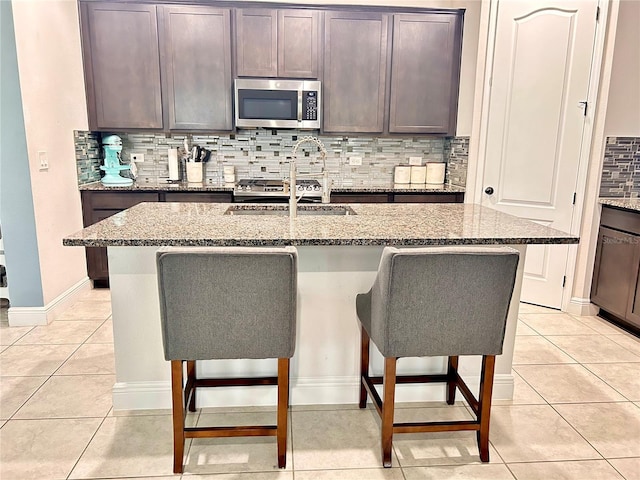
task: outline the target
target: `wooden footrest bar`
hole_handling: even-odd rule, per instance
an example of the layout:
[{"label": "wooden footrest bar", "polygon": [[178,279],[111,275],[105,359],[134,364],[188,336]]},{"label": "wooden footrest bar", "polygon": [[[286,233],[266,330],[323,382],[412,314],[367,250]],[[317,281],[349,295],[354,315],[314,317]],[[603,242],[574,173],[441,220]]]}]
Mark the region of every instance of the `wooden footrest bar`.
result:
[{"label": "wooden footrest bar", "polygon": [[196,379],[194,383],[196,388],[201,387],[214,387],[237,386],[246,386],[269,385],[277,385],[277,376],[271,376],[269,377],[254,377],[232,378],[218,378]]},{"label": "wooden footrest bar", "polygon": [[248,426],[226,427],[184,427],[184,438],[200,438],[223,437],[237,437],[260,436],[277,436],[277,427],[274,425],[269,425],[265,426]]},{"label": "wooden footrest bar", "polygon": [[480,425],[478,421],[451,421],[447,422],[426,422],[404,423],[393,423],[393,433],[413,433],[432,432],[455,431],[467,431],[469,430],[476,431],[480,429]]}]

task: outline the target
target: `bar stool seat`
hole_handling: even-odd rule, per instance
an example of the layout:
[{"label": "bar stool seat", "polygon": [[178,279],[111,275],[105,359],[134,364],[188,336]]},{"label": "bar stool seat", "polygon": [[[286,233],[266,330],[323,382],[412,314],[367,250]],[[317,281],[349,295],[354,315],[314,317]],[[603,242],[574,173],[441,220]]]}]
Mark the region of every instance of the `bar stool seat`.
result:
[{"label": "bar stool seat", "polygon": [[[489,427],[495,356],[502,353],[508,311],[514,287],[519,255],[516,250],[506,247],[402,248],[386,247],[383,251],[376,279],[370,291],[356,296],[356,309],[361,329],[361,363],[359,408],[365,408],[370,395],[381,418],[382,462],[384,467],[391,467],[391,453],[393,433],[435,432],[469,430],[476,431],[480,457],[483,462],[489,462]],[[475,414],[477,420],[440,422],[394,423],[395,383],[447,383],[446,400],[449,405],[454,404],[456,388],[460,390]],[[423,357],[428,356],[448,356],[447,373],[434,375],[396,375],[396,362],[399,357]],[[479,395],[477,400],[458,372],[459,355],[483,355]],[[384,376],[369,376],[370,340],[374,343],[384,357]],[[383,384],[382,399],[374,386]]]},{"label": "bar stool seat", "polygon": [[[182,473],[185,438],[256,436],[276,436],[278,468],[286,467],[287,419],[289,396],[289,365],[295,349],[297,280],[297,250],[293,247],[272,248],[230,247],[163,247],[157,253],[157,268],[162,334],[165,359],[171,362],[173,430],[174,440],[174,473]],[[221,427],[185,427],[185,408],[196,411],[196,390],[206,387],[247,386],[254,385],[278,385],[277,425]],[[198,378],[196,374],[196,361],[222,359],[265,359],[278,358],[277,375],[255,378]],[[184,383],[183,370],[185,361],[187,375]]]}]

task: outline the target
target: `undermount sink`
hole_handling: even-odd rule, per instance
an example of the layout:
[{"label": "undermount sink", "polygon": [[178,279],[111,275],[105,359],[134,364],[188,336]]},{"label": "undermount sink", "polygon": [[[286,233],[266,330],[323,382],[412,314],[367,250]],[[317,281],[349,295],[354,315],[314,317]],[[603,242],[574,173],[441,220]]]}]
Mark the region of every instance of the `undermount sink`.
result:
[{"label": "undermount sink", "polygon": [[[224,215],[273,215],[284,216],[289,215],[289,205],[271,205],[231,205],[224,213]],[[345,206],[315,205],[298,205],[297,215],[336,215],[340,216],[353,215],[357,214],[351,207]]]}]

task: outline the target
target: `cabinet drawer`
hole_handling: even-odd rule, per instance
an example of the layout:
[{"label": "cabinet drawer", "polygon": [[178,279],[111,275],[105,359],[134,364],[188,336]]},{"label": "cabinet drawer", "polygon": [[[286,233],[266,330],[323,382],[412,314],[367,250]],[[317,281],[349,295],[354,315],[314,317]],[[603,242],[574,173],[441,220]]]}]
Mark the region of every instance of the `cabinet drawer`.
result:
[{"label": "cabinet drawer", "polygon": [[164,194],[164,202],[187,202],[210,203],[232,203],[232,194],[224,192],[206,192],[200,193],[178,192],[168,192]]},{"label": "cabinet drawer", "polygon": [[626,211],[606,206],[602,206],[601,225],[618,230],[640,235],[640,214]]},{"label": "cabinet drawer", "polygon": [[142,193],[108,192],[92,192],[90,196],[91,205],[93,209],[126,209],[142,202],[158,202],[158,194],[149,192]]},{"label": "cabinet drawer", "polygon": [[390,195],[386,193],[370,193],[366,194],[354,193],[339,193],[333,194],[332,192],[331,197],[331,203],[390,203]]},{"label": "cabinet drawer", "polygon": [[463,194],[450,193],[450,194],[435,194],[394,194],[394,203],[461,203],[463,200]]}]

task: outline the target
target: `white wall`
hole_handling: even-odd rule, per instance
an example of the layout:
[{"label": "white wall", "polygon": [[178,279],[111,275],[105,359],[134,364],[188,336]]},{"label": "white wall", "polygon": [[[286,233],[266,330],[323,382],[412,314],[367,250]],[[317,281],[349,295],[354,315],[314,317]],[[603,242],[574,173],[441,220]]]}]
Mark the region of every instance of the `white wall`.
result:
[{"label": "white wall", "polygon": [[[19,0],[13,2],[13,10],[18,61],[33,198],[44,301],[45,305],[86,277],[86,264],[83,248],[62,247],[62,237],[82,229],[81,205],[77,182],[73,129],[88,129],[81,55],[77,3],[73,0],[59,0],[37,1]],[[39,170],[38,151],[46,152],[50,169],[44,173]]]},{"label": "white wall", "polygon": [[629,136],[640,137],[640,0],[621,0],[619,8],[619,12],[608,102],[605,129],[605,136]]}]

